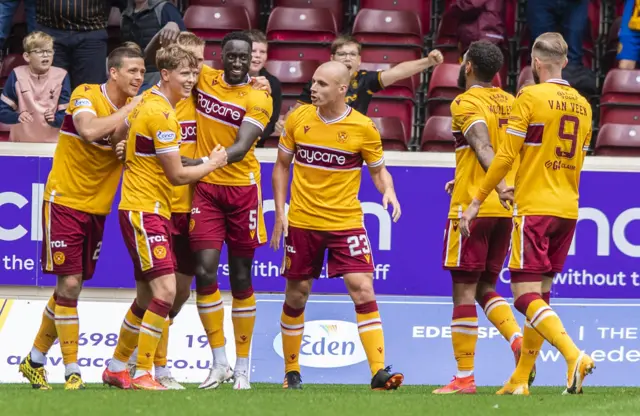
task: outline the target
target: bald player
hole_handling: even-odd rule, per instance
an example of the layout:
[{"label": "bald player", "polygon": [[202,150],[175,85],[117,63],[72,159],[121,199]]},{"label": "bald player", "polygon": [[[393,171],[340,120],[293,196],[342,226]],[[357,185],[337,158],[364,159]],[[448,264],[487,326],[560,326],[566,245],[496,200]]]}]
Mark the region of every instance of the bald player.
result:
[{"label": "bald player", "polygon": [[[312,105],[303,105],[294,111],[286,121],[280,140],[277,160],[272,175],[276,215],[276,221],[270,245],[275,250],[279,250],[280,240],[284,235],[285,257],[280,273],[287,279],[281,322],[285,376],[283,388],[300,389],[302,385],[298,359],[304,330],[304,311],[314,279],[319,278],[323,265],[324,253],[328,250],[328,278],[342,277],[354,303],[360,338],[371,370],[371,388],[377,390],[397,389],[403,381],[403,374],[390,372],[390,367],[385,367],[384,335],[373,287],[374,264],[370,244],[364,225],[362,209],[357,197],[361,180],[361,166],[366,162],[375,185],[383,196],[383,207],[392,206],[394,223],[400,218],[401,210],[394,190],[392,177],[385,167],[383,151],[380,135],[372,121],[345,103],[345,97],[350,81],[349,71],[341,62],[327,62],[317,69],[312,80],[311,93]],[[295,157],[290,206],[287,217],[285,210],[290,166]]]}]

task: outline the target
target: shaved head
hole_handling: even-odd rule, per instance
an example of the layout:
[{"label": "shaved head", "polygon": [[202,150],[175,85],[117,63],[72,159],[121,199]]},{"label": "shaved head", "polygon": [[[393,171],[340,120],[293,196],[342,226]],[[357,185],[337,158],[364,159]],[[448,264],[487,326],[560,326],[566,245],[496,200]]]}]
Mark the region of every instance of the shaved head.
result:
[{"label": "shaved head", "polygon": [[349,70],[345,65],[339,62],[335,61],[330,61],[320,65],[316,70],[316,74],[321,73],[327,78],[333,80],[338,84],[344,85],[348,85],[350,81],[351,77]]},{"label": "shaved head", "polygon": [[320,65],[315,72],[312,80],[311,95],[312,103],[319,107],[335,107],[338,103],[340,108],[344,107],[346,93],[351,79],[351,75],[349,69],[343,63],[336,61],[330,61]]}]

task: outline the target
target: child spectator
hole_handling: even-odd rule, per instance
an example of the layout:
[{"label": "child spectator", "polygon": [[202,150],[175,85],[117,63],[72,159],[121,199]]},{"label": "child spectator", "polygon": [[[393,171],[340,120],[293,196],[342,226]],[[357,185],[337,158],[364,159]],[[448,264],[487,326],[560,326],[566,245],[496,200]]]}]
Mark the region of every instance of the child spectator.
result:
[{"label": "child spectator", "polygon": [[31,33],[24,38],[23,43],[24,52],[23,56],[28,65],[19,66],[12,71],[7,80],[0,98],[0,123],[11,124],[10,140],[14,142],[57,142],[59,129],[62,124],[69,101],[71,92],[69,75],[66,70],[52,66],[54,54],[54,38],[43,32],[37,31]]}]

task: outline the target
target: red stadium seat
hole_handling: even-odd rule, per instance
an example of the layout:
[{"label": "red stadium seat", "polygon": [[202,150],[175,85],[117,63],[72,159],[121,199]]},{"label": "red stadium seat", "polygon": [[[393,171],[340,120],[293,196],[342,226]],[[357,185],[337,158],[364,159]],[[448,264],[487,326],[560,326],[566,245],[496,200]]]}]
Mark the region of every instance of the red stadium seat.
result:
[{"label": "red stadium seat", "polygon": [[422,34],[422,26],[418,16],[415,12],[406,11],[360,9],[354,21],[352,33],[361,43],[386,44],[415,47],[422,48],[423,44]]},{"label": "red stadium seat", "polygon": [[[411,99],[415,97],[415,94],[420,84],[420,74],[417,74],[409,78],[398,81],[390,86],[375,94],[378,97],[405,97]],[[376,63],[362,62],[359,69],[370,71],[384,71],[396,65],[388,63]]]},{"label": "red stadium seat", "polygon": [[314,73],[320,62],[316,61],[284,61],[268,60],[264,67],[281,82],[283,95],[299,95],[302,89],[312,78]]},{"label": "red stadium seat", "polygon": [[404,137],[407,139],[411,136],[414,111],[414,102],[411,100],[394,100],[382,98],[378,98],[374,96],[368,108],[367,115],[372,118],[376,117],[379,118],[394,117],[399,119],[403,124],[405,133],[409,137]]},{"label": "red stadium seat", "polygon": [[381,136],[384,150],[390,150],[404,151],[408,150],[407,140],[411,136],[407,134],[404,128],[402,121],[396,117],[372,117],[371,119],[375,124],[378,129]]},{"label": "red stadium seat", "polygon": [[298,102],[299,97],[295,96],[297,97],[283,97],[281,106],[281,110],[280,114],[284,117]]},{"label": "red stadium seat", "polygon": [[640,126],[636,125],[612,124],[605,124],[600,128],[595,147],[595,154],[605,156],[631,156],[636,157],[640,156]]},{"label": "red stadium seat", "polygon": [[189,6],[205,6],[228,7],[242,7],[246,10],[252,28],[255,28],[259,26],[259,0],[189,0]]},{"label": "red stadium seat", "polygon": [[635,125],[640,124],[640,70],[628,70],[612,69],[606,75],[602,90],[602,95],[600,101],[600,126],[608,123],[627,124],[631,124]]},{"label": "red stadium seat", "polygon": [[220,42],[226,34],[232,31],[252,29],[248,13],[244,7],[238,7],[226,6],[222,7],[208,6],[196,6],[188,7],[183,18],[186,28],[203,39],[208,42]]},{"label": "red stadium seat", "polygon": [[19,66],[28,64],[24,59],[22,54],[9,54],[4,57],[1,63],[0,74],[0,87],[3,87],[8,77],[13,69]]},{"label": "red stadium seat", "polygon": [[363,45],[361,53],[361,60],[366,62],[397,63],[418,59],[422,56],[422,51],[416,48],[389,47],[381,46]]},{"label": "red stadium seat", "polygon": [[517,89],[518,92],[523,87],[534,83],[534,81],[531,66],[527,66],[523,68],[522,69],[518,78]]},{"label": "red stadium seat", "polygon": [[10,132],[11,126],[9,125],[4,124],[0,123],[0,142],[5,142],[10,140]]},{"label": "red stadium seat", "polygon": [[274,6],[279,7],[308,8],[324,8],[329,9],[332,13],[336,22],[338,32],[342,31],[343,28],[344,12],[343,0],[274,0]]},{"label": "red stadium seat", "polygon": [[425,33],[430,32],[430,22],[431,0],[424,0],[420,1],[412,0],[360,0],[360,8],[364,9],[391,10],[410,11],[418,14],[420,18],[422,27]]},{"label": "red stadium seat", "polygon": [[205,59],[204,64],[210,67],[215,69],[222,70],[224,69],[222,61],[219,59],[216,59],[212,60],[206,60]]},{"label": "red stadium seat", "polygon": [[330,57],[330,44],[336,37],[338,32],[335,18],[329,9],[323,9],[277,7],[271,11],[267,25],[266,34],[270,42],[269,51],[270,59],[279,60],[306,60],[327,61]]},{"label": "red stadium seat", "polygon": [[451,117],[439,116],[436,116],[427,118],[421,138],[421,144],[420,148],[422,151],[441,152],[453,152],[455,149],[453,135],[451,131]]}]

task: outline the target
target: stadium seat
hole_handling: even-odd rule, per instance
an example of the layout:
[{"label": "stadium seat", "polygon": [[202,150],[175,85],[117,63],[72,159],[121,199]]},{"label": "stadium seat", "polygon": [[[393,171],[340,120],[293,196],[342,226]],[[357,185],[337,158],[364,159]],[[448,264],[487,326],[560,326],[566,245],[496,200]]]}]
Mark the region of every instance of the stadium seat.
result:
[{"label": "stadium seat", "polygon": [[518,91],[523,87],[534,83],[534,81],[531,66],[527,66],[523,68],[522,69],[518,78],[517,89],[516,93]]},{"label": "stadium seat", "polygon": [[307,8],[276,7],[271,11],[267,25],[266,33],[269,41],[269,59],[294,61],[303,60],[328,61],[330,57],[330,43],[335,39],[338,32],[335,18],[329,9],[321,8],[317,9]]},{"label": "stadium seat", "polygon": [[252,29],[248,13],[244,7],[238,7],[226,6],[222,7],[210,6],[199,6],[197,5],[188,7],[183,18],[186,28],[203,39],[207,42],[219,43],[227,33],[231,31]]},{"label": "stadium seat", "polygon": [[394,100],[382,98],[378,98],[374,96],[368,108],[367,115],[372,118],[376,117],[379,118],[394,117],[399,119],[404,126],[405,138],[406,140],[411,136],[414,111],[414,102],[411,100]]},{"label": "stadium seat", "polygon": [[298,96],[303,88],[312,78],[314,73],[320,62],[316,61],[284,61],[268,60],[264,67],[282,83],[282,95],[293,95]]},{"label": "stadium seat", "polygon": [[421,50],[423,45],[422,32],[422,27],[418,16],[415,12],[407,11],[360,9],[355,18],[352,31],[352,35],[365,46],[368,44],[396,46],[417,48]]},{"label": "stadium seat", "polygon": [[204,64],[210,67],[215,69],[222,70],[224,69],[223,65],[222,60],[218,59],[213,59],[215,60],[206,60],[205,59]]},{"label": "stadium seat", "polygon": [[635,125],[640,124],[640,70],[628,70],[612,69],[606,75],[602,90],[602,95],[600,101],[600,126],[608,123],[627,124],[631,124]]},{"label": "stadium seat", "polygon": [[451,131],[451,117],[439,116],[435,116],[433,117],[429,117],[426,121],[422,135],[420,148],[422,151],[441,152],[451,152],[455,151],[453,135]]},{"label": "stadium seat", "polygon": [[378,129],[381,136],[384,150],[390,150],[405,151],[409,149],[407,144],[409,135],[406,132],[402,121],[396,117],[372,117],[371,119],[375,124]]},{"label": "stadium seat", "polygon": [[259,21],[260,13],[259,9],[260,5],[258,0],[189,0],[189,6],[205,6],[228,7],[242,7],[246,10],[252,28],[255,28],[259,26]]},{"label": "stadium seat", "polygon": [[107,29],[108,37],[108,54],[121,44],[121,32],[120,27],[121,15],[120,10],[116,7],[112,7],[108,20],[108,25]]},{"label": "stadium seat", "polygon": [[4,124],[0,123],[0,142],[5,142],[10,140],[10,130],[11,126],[9,125]]},{"label": "stadium seat", "polygon": [[410,11],[418,14],[424,33],[428,33],[430,30],[430,22],[431,0],[424,0],[420,1],[412,0],[360,0],[360,8],[365,9],[390,10]]},{"label": "stadium seat", "polygon": [[283,97],[282,101],[280,114],[283,116],[287,114],[298,102],[298,100],[299,96],[291,96],[289,97]]},{"label": "stadium seat", "polygon": [[0,88],[3,87],[8,77],[14,68],[23,65],[27,64],[24,59],[22,54],[9,54],[3,58],[1,63],[0,74]]},{"label": "stadium seat", "polygon": [[[401,80],[387,87],[380,92],[376,93],[376,97],[393,97],[397,98],[402,97],[413,99],[420,84],[420,74],[417,74],[411,77]],[[386,63],[378,63],[362,62],[360,66],[360,70],[375,71],[383,71],[389,69],[394,66],[394,64]]]},{"label": "stadium seat", "polygon": [[636,157],[640,156],[640,125],[612,124],[604,125],[600,128],[595,147],[595,154],[603,156],[631,156]]},{"label": "stadium seat", "polygon": [[344,14],[344,6],[342,0],[274,0],[274,6],[279,7],[308,8],[324,8],[329,9],[332,13],[336,22],[338,32],[341,32],[343,28]]}]

